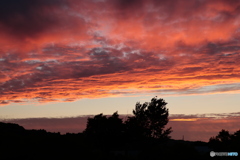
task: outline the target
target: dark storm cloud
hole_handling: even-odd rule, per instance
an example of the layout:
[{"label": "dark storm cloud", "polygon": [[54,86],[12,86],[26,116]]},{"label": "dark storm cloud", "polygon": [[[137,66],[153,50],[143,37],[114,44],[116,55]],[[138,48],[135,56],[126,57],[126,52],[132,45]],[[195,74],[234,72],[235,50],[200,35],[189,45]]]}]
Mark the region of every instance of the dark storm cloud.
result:
[{"label": "dark storm cloud", "polygon": [[21,38],[29,37],[33,37],[44,31],[53,29],[53,27],[55,27],[60,24],[60,21],[61,17],[56,13],[60,10],[65,10],[63,9],[67,7],[67,5],[66,1],[62,0],[1,0],[0,3],[0,29],[5,31],[14,36]]},{"label": "dark storm cloud", "polygon": [[[133,14],[140,14],[144,6],[144,0],[112,0],[114,1],[108,0],[108,2],[113,3],[115,3],[115,8],[120,11],[121,16],[124,17],[128,15],[125,15],[130,13],[128,12],[132,12],[132,15],[133,17],[138,16]],[[145,2],[147,2],[146,0]]]},{"label": "dark storm cloud", "polygon": [[226,43],[222,43],[216,42],[218,43],[208,43],[200,48],[200,52],[201,51],[206,54],[212,55],[217,54],[221,54],[225,52],[232,52],[231,54],[227,53],[230,55],[235,52],[239,52],[240,48],[240,46],[232,44]]}]

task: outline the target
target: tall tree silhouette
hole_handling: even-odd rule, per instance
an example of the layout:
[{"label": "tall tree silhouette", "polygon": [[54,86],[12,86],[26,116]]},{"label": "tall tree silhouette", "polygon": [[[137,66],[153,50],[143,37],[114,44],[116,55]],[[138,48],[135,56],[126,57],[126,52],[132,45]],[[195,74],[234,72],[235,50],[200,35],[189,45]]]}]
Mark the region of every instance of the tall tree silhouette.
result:
[{"label": "tall tree silhouette", "polygon": [[167,103],[162,98],[158,99],[157,97],[153,97],[155,98],[152,98],[151,102],[146,102],[142,104],[139,102],[136,103],[135,110],[133,110],[133,117],[128,117],[127,121],[126,122],[126,129],[127,133],[135,137],[144,137],[160,139],[170,138],[169,134],[172,132],[171,127],[165,130],[164,129],[169,120],[168,117],[169,115],[168,110],[166,107]]}]

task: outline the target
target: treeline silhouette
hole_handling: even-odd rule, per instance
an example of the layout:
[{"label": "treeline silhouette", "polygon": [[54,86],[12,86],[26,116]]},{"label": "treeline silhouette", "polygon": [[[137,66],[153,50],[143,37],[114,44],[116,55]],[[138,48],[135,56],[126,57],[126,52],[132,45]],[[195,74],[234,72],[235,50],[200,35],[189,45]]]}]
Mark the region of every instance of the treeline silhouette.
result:
[{"label": "treeline silhouette", "polygon": [[209,139],[209,146],[210,146],[216,150],[214,151],[223,151],[227,152],[238,151],[240,155],[240,130],[237,131],[232,134],[229,133],[229,131],[222,129],[218,134],[218,135]]},{"label": "treeline silhouette", "polygon": [[156,97],[152,99],[150,103],[146,102],[141,105],[138,101],[133,112],[133,116],[128,118],[124,123],[120,118],[117,112],[113,113],[113,115],[109,117],[105,116],[102,114],[97,115],[92,118],[88,118],[87,127],[83,133],[92,140],[96,143],[101,143],[111,142],[117,139],[121,140],[121,143],[124,139],[129,141],[140,142],[145,140],[150,141],[162,141],[170,138],[169,134],[172,132],[171,128],[165,129],[164,130],[165,126],[168,122],[168,114],[169,116],[168,110],[166,107],[166,102],[162,99],[158,99]]},{"label": "treeline silhouette", "polygon": [[[209,154],[211,150],[215,151],[228,151],[240,153],[240,130],[232,134],[225,130],[220,131],[216,137],[211,137],[208,143],[199,141],[195,142],[179,140],[174,140],[170,138],[171,128],[165,128],[165,126],[168,122],[168,110],[166,107],[167,103],[162,99],[155,97],[151,101],[141,104],[138,101],[133,112],[133,116],[129,117],[124,121],[119,117],[118,112],[113,113],[111,116],[107,116],[100,114],[88,119],[86,129],[81,133],[76,134],[70,133],[64,134],[48,132],[44,130],[27,130],[16,124],[0,122],[0,159],[42,159],[82,159],[127,160],[140,160],[163,159],[183,159],[189,160],[212,159],[221,159],[225,157],[210,157]],[[230,157],[231,159],[240,158],[239,157]]]}]

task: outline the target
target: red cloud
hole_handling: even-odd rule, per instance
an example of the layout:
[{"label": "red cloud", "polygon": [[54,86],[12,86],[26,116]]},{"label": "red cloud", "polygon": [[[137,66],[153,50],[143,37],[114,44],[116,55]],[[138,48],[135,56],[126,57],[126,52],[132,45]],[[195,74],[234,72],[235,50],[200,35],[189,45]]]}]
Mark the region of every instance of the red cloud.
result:
[{"label": "red cloud", "polygon": [[108,0],[104,1],[84,0],[77,1],[73,0],[55,0],[50,2],[46,0],[32,2],[25,0],[14,3],[5,0],[0,2],[0,32],[2,36],[0,40],[1,47],[0,52],[0,84],[1,104],[5,105],[13,102],[17,103],[32,100],[41,102],[56,101],[66,101],[84,98],[93,98],[111,96],[139,94],[153,92],[168,94],[205,94],[223,92],[239,92],[240,69],[238,63],[240,61],[239,28],[238,22],[240,9],[238,1],[192,1],[172,0],[168,1],[146,0],[136,1]]}]

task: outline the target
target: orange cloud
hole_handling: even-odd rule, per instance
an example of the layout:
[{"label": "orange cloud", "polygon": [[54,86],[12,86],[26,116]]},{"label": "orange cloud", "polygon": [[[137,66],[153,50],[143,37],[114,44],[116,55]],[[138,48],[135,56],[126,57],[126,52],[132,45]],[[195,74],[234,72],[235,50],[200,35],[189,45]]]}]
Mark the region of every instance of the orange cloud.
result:
[{"label": "orange cloud", "polygon": [[27,101],[37,101],[42,102],[75,100],[83,98],[94,98],[124,95],[126,96],[149,93],[158,93],[170,95],[185,94],[206,94],[227,92],[234,93],[239,92],[240,68],[238,64],[240,60],[239,29],[239,2],[222,0],[218,1],[188,1],[172,0],[168,1],[144,0],[137,1],[113,0],[98,1],[92,0],[55,0],[50,2],[46,0],[39,0],[32,2],[24,0],[20,3],[16,0],[16,4],[3,0],[0,4],[0,46],[0,91],[1,97],[0,101],[2,105]]},{"label": "orange cloud", "polygon": [[194,118],[188,119],[190,118],[186,119],[172,119],[169,121],[196,121],[198,119]]}]

